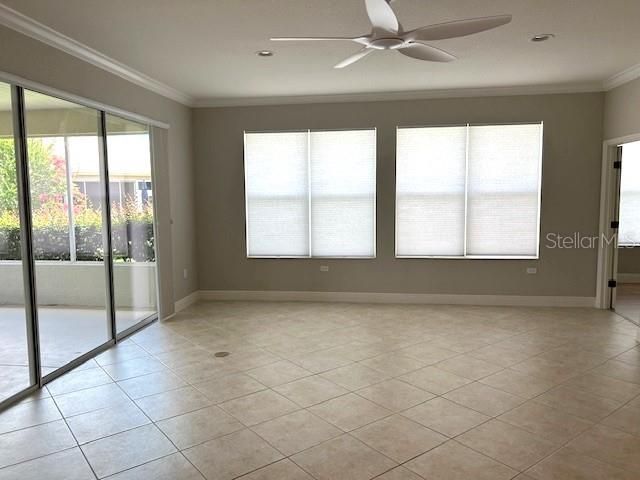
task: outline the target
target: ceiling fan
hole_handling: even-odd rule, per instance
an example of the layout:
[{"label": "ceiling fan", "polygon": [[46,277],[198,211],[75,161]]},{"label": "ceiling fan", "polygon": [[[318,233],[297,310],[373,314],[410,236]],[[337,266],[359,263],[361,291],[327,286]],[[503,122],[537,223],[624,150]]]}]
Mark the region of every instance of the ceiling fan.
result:
[{"label": "ceiling fan", "polygon": [[361,50],[333,67],[339,69],[351,65],[376,50],[396,50],[402,54],[419,60],[439,62],[447,62],[457,59],[452,54],[422,42],[453,38],[465,36],[489,30],[509,23],[512,19],[512,15],[502,15],[461,20],[427,26],[407,31],[403,29],[390,5],[388,0],[365,0],[366,11],[372,24],[372,30],[370,34],[357,37],[273,37],[271,41],[350,41],[363,45]]}]

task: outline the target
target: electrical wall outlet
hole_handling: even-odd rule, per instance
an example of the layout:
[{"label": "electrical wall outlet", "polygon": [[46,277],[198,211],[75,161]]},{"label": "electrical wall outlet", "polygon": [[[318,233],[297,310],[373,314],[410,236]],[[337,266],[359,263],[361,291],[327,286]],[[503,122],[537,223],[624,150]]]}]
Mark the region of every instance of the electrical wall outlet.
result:
[{"label": "electrical wall outlet", "polygon": [[183,269],[183,275],[184,279],[187,279],[188,277],[188,271],[185,267],[185,269]]},{"label": "electrical wall outlet", "polygon": [[537,274],[537,268],[535,267],[529,267],[526,269],[526,273],[529,274]]},{"label": "electrical wall outlet", "polygon": [[323,272],[328,272],[329,270],[329,266],[325,265],[321,265],[323,266],[320,266],[320,271]]}]

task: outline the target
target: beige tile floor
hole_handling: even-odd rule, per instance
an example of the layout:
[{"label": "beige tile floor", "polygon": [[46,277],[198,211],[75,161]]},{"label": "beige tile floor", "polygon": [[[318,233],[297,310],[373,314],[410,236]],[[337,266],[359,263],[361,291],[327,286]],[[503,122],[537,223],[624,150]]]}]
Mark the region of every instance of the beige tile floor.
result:
[{"label": "beige tile floor", "polygon": [[[49,385],[35,395],[0,414],[0,480],[17,479],[211,480],[241,478],[248,480],[414,480],[501,479],[539,480],[640,479],[640,347],[636,344],[634,326],[612,312],[587,309],[282,303],[202,302],[163,324],[154,324]],[[231,353],[219,358],[215,352]]]}]

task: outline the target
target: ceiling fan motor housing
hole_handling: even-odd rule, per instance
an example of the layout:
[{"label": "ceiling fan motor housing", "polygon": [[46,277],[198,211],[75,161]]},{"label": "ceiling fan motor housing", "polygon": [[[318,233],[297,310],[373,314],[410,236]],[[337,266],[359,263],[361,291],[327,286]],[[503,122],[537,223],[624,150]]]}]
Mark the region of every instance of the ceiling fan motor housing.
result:
[{"label": "ceiling fan motor housing", "polygon": [[405,41],[403,39],[396,37],[387,37],[385,38],[380,38],[373,40],[368,43],[368,47],[371,48],[381,50],[393,49],[397,49],[405,45]]}]

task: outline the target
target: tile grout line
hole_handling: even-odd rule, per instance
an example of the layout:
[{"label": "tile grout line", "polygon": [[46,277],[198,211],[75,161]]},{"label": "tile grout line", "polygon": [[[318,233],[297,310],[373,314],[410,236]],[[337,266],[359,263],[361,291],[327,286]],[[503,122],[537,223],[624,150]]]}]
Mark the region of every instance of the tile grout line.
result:
[{"label": "tile grout line", "polygon": [[70,427],[57,402],[54,396],[52,394],[52,399],[62,418],[69,432],[72,436],[76,444],[76,448],[80,451],[86,463],[89,467],[96,480],[98,477],[93,467],[86,456],[85,452],[81,447],[73,431]]},{"label": "tile grout line", "polygon": [[[202,473],[182,452],[173,442],[160,427],[157,426],[156,422],[153,421],[144,410],[139,407],[136,403],[116,382],[116,384],[123,393],[133,404],[137,406],[143,414],[149,420],[150,424],[154,426],[173,447],[175,451],[163,456],[150,460],[144,463],[149,463],[161,459],[167,457],[176,453],[179,453],[189,464],[204,477]],[[138,467],[144,464],[136,465],[130,468],[131,469]],[[113,475],[128,470],[126,469],[115,473]],[[116,435],[123,432],[119,432],[113,435]],[[141,427],[135,427],[136,429]],[[130,429],[129,431],[134,429]]]}]

